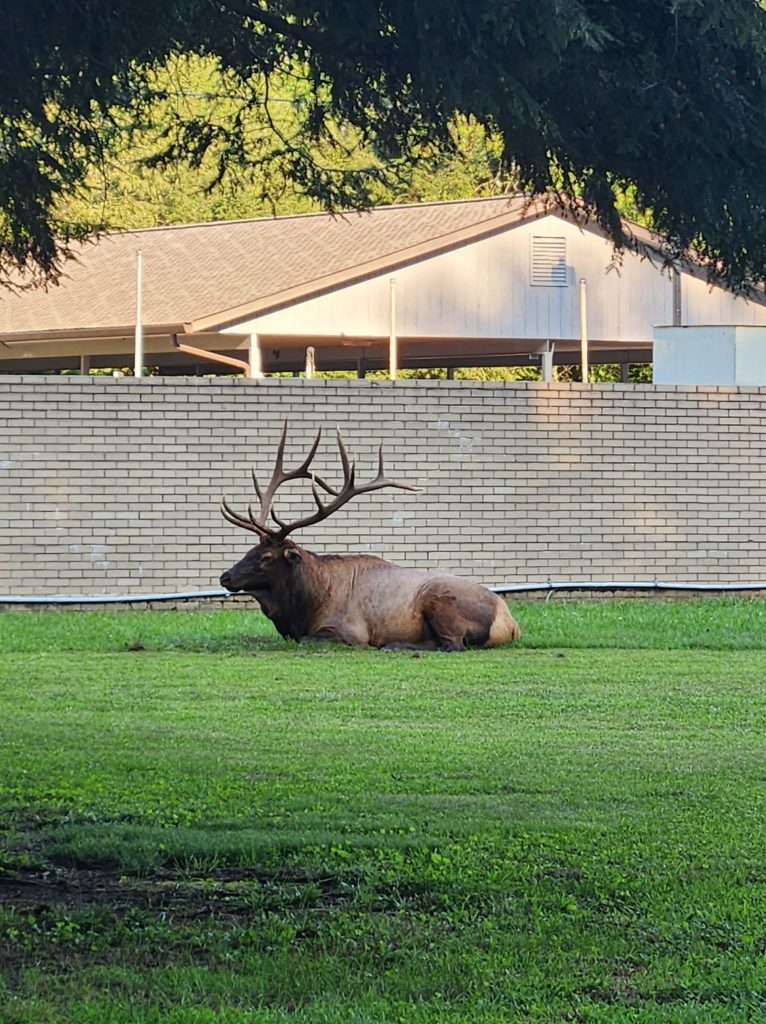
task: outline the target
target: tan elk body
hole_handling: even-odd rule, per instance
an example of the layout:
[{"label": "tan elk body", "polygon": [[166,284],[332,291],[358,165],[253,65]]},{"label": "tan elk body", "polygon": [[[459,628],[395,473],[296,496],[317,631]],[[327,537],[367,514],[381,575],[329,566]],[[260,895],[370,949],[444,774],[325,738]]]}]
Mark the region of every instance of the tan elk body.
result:
[{"label": "tan elk body", "polygon": [[[356,646],[399,647],[456,651],[471,647],[501,644],[518,639],[520,631],[503,600],[491,591],[471,581],[444,573],[404,568],[372,555],[317,555],[296,544],[288,535],[296,529],[324,520],[356,495],[385,487],[416,490],[408,485],[385,478],[380,450],[378,476],[368,484],[356,485],[354,464],[349,461],[341,436],[337,435],[345,481],[338,492],[308,470],[321,438],[320,430],[307,458],[297,470],[285,472],[282,465],[287,427],[285,423],[272,480],[264,493],[252,476],[261,507],[257,517],[249,507],[247,517],[234,513],[224,498],[221,511],[227,520],[259,535],[260,543],[220,577],[222,585],[232,592],[244,591],[254,596],[282,636],[298,640],[328,640]],[[272,508],[274,495],[281,483],[297,478],[310,478],[317,512],[290,524],[281,521]],[[319,486],[330,496],[330,500],[319,497]],[[266,524],[270,515],[278,528]]]}]

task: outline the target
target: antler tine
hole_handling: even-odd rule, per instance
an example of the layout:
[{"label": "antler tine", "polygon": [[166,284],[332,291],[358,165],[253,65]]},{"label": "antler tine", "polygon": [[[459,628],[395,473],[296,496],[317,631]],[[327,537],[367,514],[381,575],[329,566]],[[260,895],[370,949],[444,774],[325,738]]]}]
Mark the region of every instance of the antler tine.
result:
[{"label": "antler tine", "polygon": [[223,496],[220,505],[220,509],[223,516],[227,521],[235,525],[255,533],[261,536],[265,535],[268,531],[263,529],[253,518],[251,513],[249,521],[235,512],[230,507],[225,496]]},{"label": "antler tine", "polygon": [[[282,540],[295,530],[322,521],[330,516],[353,498],[361,494],[387,487],[392,487],[412,492],[419,491],[417,487],[387,478],[385,474],[382,443],[378,451],[378,474],[371,482],[356,485],[356,463],[350,458],[339,429],[337,429],[337,440],[343,472],[343,482],[339,491],[310,471],[310,466],[317,452],[322,433],[320,428],[307,456],[297,469],[286,472],[283,464],[288,424],[285,420],[277,452],[274,469],[271,480],[263,492],[253,471],[252,476],[254,487],[261,504],[258,514],[253,513],[252,505],[248,505],[248,518],[242,516],[232,510],[224,496],[221,503],[221,511],[227,521],[264,537]],[[318,509],[313,514],[290,523],[283,521],[272,507],[275,494],[279,487],[288,480],[310,478],[313,498]],[[334,499],[324,504],[319,493],[319,486]],[[278,530],[265,524],[269,516],[277,524]]]},{"label": "antler tine", "polygon": [[263,496],[259,485],[256,477],[254,469],[251,468],[251,474],[252,480],[257,497],[261,501],[263,500]]},{"label": "antler tine", "polygon": [[[295,526],[285,523],[272,508],[275,495],[279,487],[289,480],[305,478],[311,479],[313,488],[318,485],[327,493],[336,497],[339,491],[311,472],[309,468],[317,452],[322,434],[320,427],[308,454],[299,467],[289,471],[284,470],[284,458],[289,420],[285,420],[278,445],[274,468],[271,479],[265,490],[260,486],[254,470],[250,470],[255,491],[260,503],[260,508],[257,515],[253,512],[252,504],[248,504],[247,517],[235,512],[229,505],[226,498],[222,498],[221,511],[227,521],[264,537],[279,539],[287,535]],[[278,530],[267,524],[268,516],[277,524]]]},{"label": "antler tine", "polygon": [[350,462],[346,448],[339,427],[336,426],[336,434],[344,475],[344,485],[352,478],[354,466]]},{"label": "antler tine", "polygon": [[[322,428],[320,427],[308,454],[302,463],[297,469],[288,471],[284,469],[284,455],[289,421],[285,420],[277,451],[274,470],[270,481],[265,491],[261,490],[253,473],[253,479],[256,492],[261,503],[261,507],[256,518],[258,523],[267,532],[272,535],[282,531],[285,525],[276,515],[272,509],[273,501],[277,490],[284,483],[291,480],[310,477],[309,467],[315,456],[322,436]],[[280,526],[280,531],[274,531],[265,525],[269,516]],[[336,493],[334,489],[323,481],[319,480],[320,485],[329,493]]]},{"label": "antler tine", "polygon": [[378,476],[368,483],[359,485],[355,483],[356,464],[350,458],[338,428],[337,438],[344,476],[343,486],[339,492],[332,492],[335,499],[324,505],[316,485],[321,482],[312,474],[312,493],[318,509],[315,513],[289,524],[280,523],[280,540],[297,529],[317,523],[327,518],[349,501],[358,495],[386,487],[392,487],[416,493],[420,488],[386,478],[384,473],[383,448],[381,443],[378,454]]},{"label": "antler tine", "polygon": [[316,481],[312,475],[311,485],[312,493],[315,502],[319,511],[321,512],[324,510],[324,506],[321,500],[317,487]]},{"label": "antler tine", "polygon": [[299,468],[288,475],[291,477],[296,477],[305,476],[309,466],[316,454],[322,435],[322,428],[321,425],[308,455]]},{"label": "antler tine", "polygon": [[282,471],[283,459],[286,442],[288,424],[288,420],[286,419],[283,424],[283,428],[278,447],[275,465],[274,475]]},{"label": "antler tine", "polygon": [[381,441],[378,451],[378,474],[374,481],[367,485],[363,485],[358,492],[369,491],[385,487],[392,487],[413,492],[418,492],[421,488],[397,481],[391,480],[385,477],[384,467],[383,444]]}]

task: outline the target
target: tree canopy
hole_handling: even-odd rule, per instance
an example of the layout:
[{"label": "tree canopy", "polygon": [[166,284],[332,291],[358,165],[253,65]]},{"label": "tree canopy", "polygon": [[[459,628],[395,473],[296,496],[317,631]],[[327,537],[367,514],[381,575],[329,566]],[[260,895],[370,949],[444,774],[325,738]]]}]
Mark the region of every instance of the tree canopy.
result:
[{"label": "tree canopy", "polygon": [[[194,120],[223,129],[239,114],[237,101],[227,93],[226,83],[215,63],[209,58],[179,57],[170,59],[151,79],[158,96],[143,114],[141,126],[113,138],[105,148],[100,166],[91,168],[77,194],[62,200],[58,208],[73,223],[123,229],[316,211],[322,208],[317,197],[305,194],[288,176],[289,170],[275,150],[275,131],[258,109],[248,115],[250,173],[233,171],[217,182],[226,138],[219,138],[192,168],[181,151],[174,159],[169,153],[154,167],[153,155],[168,148],[168,138],[176,149],[178,125]],[[514,186],[501,169],[502,140],[473,119],[457,115],[450,124],[454,151],[418,161],[408,168],[402,167],[393,181],[377,183],[370,193],[371,203],[417,202],[502,194]],[[281,134],[293,134],[296,123],[293,81],[275,78],[270,83],[271,101]],[[331,158],[337,167],[358,168],[375,164],[375,153],[359,145],[347,130],[344,134],[345,153],[328,152],[328,147],[314,146],[315,160]]]},{"label": "tree canopy", "polygon": [[[115,140],[141,128],[169,88],[158,72],[172,55],[197,54],[214,63],[229,106],[228,117],[217,122],[194,106],[177,106],[146,160],[154,168],[211,162],[211,181],[233,186],[277,166],[280,178],[329,210],[367,205],[414,163],[432,160],[454,147],[455,114],[473,119],[503,140],[499,163],[524,190],[553,193],[574,211],[591,211],[618,245],[624,244],[617,197],[628,190],[633,204],[666,239],[669,259],[693,245],[701,263],[728,285],[745,288],[766,278],[766,15],[756,0],[342,0],[42,0],[2,4],[0,21],[0,276],[19,266],[55,277],[69,242],[93,230],[71,203]],[[289,116],[284,116],[285,83],[289,83]]]}]

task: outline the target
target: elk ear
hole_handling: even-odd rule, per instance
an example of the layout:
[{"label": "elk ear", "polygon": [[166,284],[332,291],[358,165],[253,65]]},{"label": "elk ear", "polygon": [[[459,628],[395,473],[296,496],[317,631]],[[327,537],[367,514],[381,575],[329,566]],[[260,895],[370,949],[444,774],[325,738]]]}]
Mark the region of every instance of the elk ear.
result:
[{"label": "elk ear", "polygon": [[301,554],[295,547],[287,547],[284,551],[284,557],[287,562],[297,564],[301,559]]}]

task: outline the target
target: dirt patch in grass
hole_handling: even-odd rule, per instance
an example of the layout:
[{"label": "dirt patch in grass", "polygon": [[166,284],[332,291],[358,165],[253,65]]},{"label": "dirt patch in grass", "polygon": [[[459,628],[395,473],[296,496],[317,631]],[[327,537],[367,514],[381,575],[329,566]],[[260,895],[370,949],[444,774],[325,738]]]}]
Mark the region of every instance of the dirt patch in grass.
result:
[{"label": "dirt patch in grass", "polygon": [[140,878],[125,876],[114,871],[61,869],[38,871],[21,869],[10,874],[0,874],[0,906],[7,910],[28,911],[62,908],[72,911],[108,908],[115,912],[138,909],[171,914],[176,918],[192,919],[210,916],[248,917],[257,905],[263,906],[264,895],[270,892],[283,903],[287,891],[292,897],[291,902],[305,902],[309,889],[312,905],[334,906],[348,901],[354,888],[347,879],[301,875],[276,875],[254,869],[222,868],[203,873],[162,870]]}]

